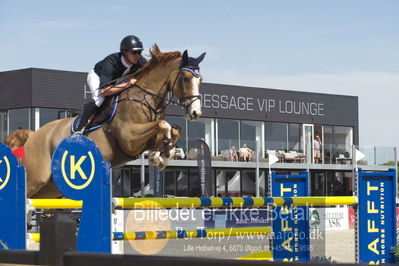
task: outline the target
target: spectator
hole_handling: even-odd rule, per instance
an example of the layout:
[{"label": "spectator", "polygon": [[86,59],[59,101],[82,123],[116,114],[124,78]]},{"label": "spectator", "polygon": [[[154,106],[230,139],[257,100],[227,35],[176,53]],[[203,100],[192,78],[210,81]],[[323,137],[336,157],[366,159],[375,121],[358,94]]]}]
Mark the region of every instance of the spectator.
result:
[{"label": "spectator", "polygon": [[314,163],[316,164],[320,163],[321,149],[322,141],[321,143],[320,136],[316,134],[315,139],[313,142],[314,154]]},{"label": "spectator", "polygon": [[230,161],[238,161],[238,153],[236,147],[237,146],[232,146],[229,151],[229,157]]},{"label": "spectator", "polygon": [[247,161],[245,162],[251,161],[252,157],[252,150],[247,147],[247,144],[244,143],[242,147],[239,150],[239,154],[241,162],[242,161]]}]

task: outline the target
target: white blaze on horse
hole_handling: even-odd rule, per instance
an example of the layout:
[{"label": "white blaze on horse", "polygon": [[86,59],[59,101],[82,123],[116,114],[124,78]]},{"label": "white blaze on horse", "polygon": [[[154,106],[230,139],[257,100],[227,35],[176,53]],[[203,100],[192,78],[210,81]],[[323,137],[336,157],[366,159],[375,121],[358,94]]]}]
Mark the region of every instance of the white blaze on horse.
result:
[{"label": "white blaze on horse", "polygon": [[[86,135],[93,140],[101,152],[105,161],[109,161],[113,167],[119,167],[134,159],[143,152],[147,150],[153,151],[149,157],[149,162],[162,170],[168,165],[170,159],[174,156],[175,150],[174,146],[180,136],[180,128],[176,125],[171,125],[163,119],[166,106],[170,101],[166,98],[169,91],[179,100],[178,104],[184,108],[186,117],[191,120],[197,120],[201,114],[200,96],[199,92],[202,80],[199,70],[199,63],[203,60],[205,53],[196,58],[188,57],[188,53],[172,52],[162,53],[156,44],[150,49],[151,59],[134,75],[125,78],[136,78],[137,82],[119,94],[118,105],[113,119],[104,124],[102,128],[90,132]],[[39,198],[49,198],[59,196],[59,192],[51,178],[51,158],[56,147],[64,138],[70,135],[73,118],[68,118],[50,122],[31,134],[25,144],[25,162],[27,174],[27,191],[28,197]]]}]

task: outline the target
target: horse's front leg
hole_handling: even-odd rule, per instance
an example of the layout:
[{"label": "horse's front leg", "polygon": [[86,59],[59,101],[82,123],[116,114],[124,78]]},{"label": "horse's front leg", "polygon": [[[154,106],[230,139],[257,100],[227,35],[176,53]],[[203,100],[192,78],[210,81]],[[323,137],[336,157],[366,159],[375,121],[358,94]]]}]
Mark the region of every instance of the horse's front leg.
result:
[{"label": "horse's front leg", "polygon": [[161,120],[159,124],[159,132],[157,136],[156,141],[154,145],[155,149],[159,149],[159,151],[153,152],[149,157],[149,163],[157,166],[161,170],[165,169],[169,162],[175,155],[175,145],[179,138],[181,133],[180,127],[176,125],[171,126],[167,121]]}]

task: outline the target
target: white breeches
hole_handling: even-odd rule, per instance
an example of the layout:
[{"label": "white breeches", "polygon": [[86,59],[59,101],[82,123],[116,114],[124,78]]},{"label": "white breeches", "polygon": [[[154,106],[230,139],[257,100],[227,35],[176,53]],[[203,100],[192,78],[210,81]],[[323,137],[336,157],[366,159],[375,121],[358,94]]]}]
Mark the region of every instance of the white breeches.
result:
[{"label": "white breeches", "polygon": [[87,79],[87,84],[92,94],[92,97],[98,107],[102,104],[104,100],[104,96],[101,96],[101,92],[99,88],[100,83],[100,79],[98,75],[95,72],[93,68],[88,74]]}]

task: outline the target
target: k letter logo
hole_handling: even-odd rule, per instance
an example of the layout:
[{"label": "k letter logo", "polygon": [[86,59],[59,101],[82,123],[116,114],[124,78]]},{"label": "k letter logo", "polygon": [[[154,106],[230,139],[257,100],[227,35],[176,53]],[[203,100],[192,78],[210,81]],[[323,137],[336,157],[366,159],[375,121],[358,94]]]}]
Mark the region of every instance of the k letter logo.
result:
[{"label": "k letter logo", "polygon": [[2,159],[0,159],[0,190],[2,190],[7,184],[9,180],[11,172],[10,163],[7,157],[5,156],[4,155]]},{"label": "k letter logo", "polygon": [[95,172],[95,161],[92,152],[90,151],[87,152],[87,155],[75,155],[71,154],[70,155],[68,151],[64,151],[61,162],[61,169],[63,178],[68,185],[73,189],[80,190],[86,188],[91,182],[94,176]]}]

